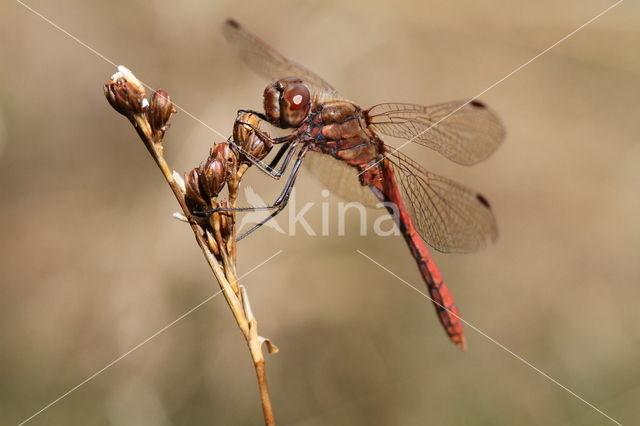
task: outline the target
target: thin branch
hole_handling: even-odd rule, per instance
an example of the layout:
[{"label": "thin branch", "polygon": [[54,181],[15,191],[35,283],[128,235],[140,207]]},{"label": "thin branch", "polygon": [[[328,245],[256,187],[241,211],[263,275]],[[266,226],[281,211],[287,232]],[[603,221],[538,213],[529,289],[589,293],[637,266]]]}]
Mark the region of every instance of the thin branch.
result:
[{"label": "thin branch", "polygon": [[[265,425],[276,426],[267,381],[262,343],[266,343],[269,353],[276,353],[279,349],[268,340],[258,335],[258,325],[250,306],[245,287],[239,286],[236,270],[237,249],[236,244],[235,211],[216,211],[206,218],[194,215],[193,211],[210,211],[220,207],[235,207],[241,179],[250,165],[227,143],[216,144],[211,150],[209,157],[203,165],[187,173],[184,180],[170,168],[164,157],[164,136],[169,126],[169,119],[176,111],[167,93],[160,89],[154,92],[150,102],[145,97],[145,89],[132,72],[121,66],[105,86],[105,96],[114,109],[129,119],[172,190],[204,256],[221,288],[228,305],[247,343],[256,373]],[[250,113],[244,113],[235,123],[234,138],[237,145],[246,148],[249,154],[260,159],[267,155],[271,147],[266,145],[254,134],[258,124],[257,117]],[[218,201],[218,194],[226,184],[229,192],[229,202]]]}]

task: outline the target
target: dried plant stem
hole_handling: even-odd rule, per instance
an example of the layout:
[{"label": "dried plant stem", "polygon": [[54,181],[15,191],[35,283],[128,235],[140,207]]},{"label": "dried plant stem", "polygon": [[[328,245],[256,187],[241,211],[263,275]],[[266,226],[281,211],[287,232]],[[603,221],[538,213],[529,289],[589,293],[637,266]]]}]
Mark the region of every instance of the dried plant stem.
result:
[{"label": "dried plant stem", "polygon": [[[162,146],[152,140],[148,137],[149,133],[144,129],[146,122],[136,116],[132,122],[170,187],[178,202],[194,233],[195,238],[220,286],[224,296],[243,335],[249,348],[256,373],[262,406],[265,425],[274,426],[275,422],[266,376],[264,355],[262,351],[262,343],[257,332],[257,321],[251,314],[249,319],[242,301],[248,302],[246,292],[240,292],[237,282],[235,259],[230,259],[226,250],[221,250],[223,260],[224,270],[220,265],[218,261],[213,254],[204,238],[202,230],[187,206],[182,189],[176,181],[171,170],[164,157]],[[220,243],[222,238],[219,234],[216,239]],[[233,204],[238,194],[234,194]],[[235,247],[235,234],[232,243]]]},{"label": "dried plant stem", "polygon": [[[196,240],[219,285],[227,303],[248,346],[256,373],[265,425],[274,426],[275,422],[267,381],[262,343],[266,343],[269,352],[274,353],[278,350],[269,340],[259,336],[256,319],[253,314],[246,291],[238,282],[236,267],[236,247],[235,212],[213,212],[206,227],[202,218],[198,218],[191,213],[185,193],[184,183],[177,181],[174,173],[164,158],[163,138],[170,116],[175,111],[165,91],[157,90],[149,106],[144,97],[144,89],[132,73],[122,66],[105,87],[105,94],[113,107],[128,118],[161,171],[175,196],[194,234]],[[229,207],[235,207],[240,179],[249,166],[241,163],[226,182],[229,189]]]}]

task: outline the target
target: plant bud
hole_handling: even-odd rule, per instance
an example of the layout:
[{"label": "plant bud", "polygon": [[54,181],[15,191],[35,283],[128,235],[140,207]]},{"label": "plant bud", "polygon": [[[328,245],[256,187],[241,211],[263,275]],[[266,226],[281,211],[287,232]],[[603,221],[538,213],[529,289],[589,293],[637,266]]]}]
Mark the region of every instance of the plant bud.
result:
[{"label": "plant bud", "polygon": [[246,153],[260,160],[267,156],[273,145],[268,141],[263,141],[256,133],[254,129],[246,124],[251,124],[257,129],[259,125],[259,119],[255,114],[244,112],[239,114],[234,125],[233,134],[234,140],[240,149],[239,162],[244,164],[251,163],[245,154]]},{"label": "plant bud", "polygon": [[118,66],[118,72],[114,73],[110,80],[104,87],[105,96],[113,108],[120,113],[127,116],[133,114],[142,112],[147,107],[148,103],[145,97],[146,92],[143,85],[135,76],[132,72],[123,66]]},{"label": "plant bud", "polygon": [[184,177],[186,191],[185,196],[185,200],[191,212],[203,210],[207,208],[207,203],[201,194],[199,180],[200,182],[199,169],[194,169],[185,174],[185,179]]},{"label": "plant bud", "polygon": [[219,159],[210,157],[208,161],[200,168],[200,188],[203,195],[209,199],[216,197],[223,188],[228,176],[228,172],[225,163]]},{"label": "plant bud", "polygon": [[224,142],[215,145],[211,151],[210,158],[214,158],[221,162],[225,165],[226,173],[225,179],[229,179],[232,174],[235,173],[237,165],[238,160],[236,154],[231,148],[228,143]]},{"label": "plant bud", "polygon": [[161,89],[157,89],[152,96],[150,105],[147,113],[151,127],[154,132],[162,131],[166,130],[166,126],[172,114],[178,112],[170,100],[169,94],[165,91]]},{"label": "plant bud", "polygon": [[[243,150],[252,156],[260,160],[264,159],[268,155],[271,150],[273,145],[269,141],[264,141],[254,133],[245,141]],[[242,160],[245,160],[242,162],[249,162],[246,158],[246,156],[243,156]]]},{"label": "plant bud", "polygon": [[258,129],[260,124],[259,117],[253,113],[247,112],[239,112],[234,124],[233,135],[234,140],[237,143],[246,140],[253,131],[251,127],[245,124],[250,124],[254,128]]}]

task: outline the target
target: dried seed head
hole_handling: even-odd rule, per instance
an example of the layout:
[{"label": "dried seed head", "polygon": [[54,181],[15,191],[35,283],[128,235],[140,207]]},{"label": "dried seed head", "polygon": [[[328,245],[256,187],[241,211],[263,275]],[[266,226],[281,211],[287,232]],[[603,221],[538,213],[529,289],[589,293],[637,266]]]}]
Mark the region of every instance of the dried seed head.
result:
[{"label": "dried seed head", "polygon": [[[269,142],[261,139],[254,133],[246,140],[244,145],[243,150],[259,160],[264,159],[269,153],[273,145]],[[250,163],[244,155],[242,159],[244,163],[245,162]]]},{"label": "dried seed head", "polygon": [[147,112],[151,127],[154,132],[165,131],[168,122],[172,114],[178,112],[170,100],[169,94],[165,91],[161,89],[157,89],[153,94],[149,108]]},{"label": "dried seed head", "polygon": [[219,159],[210,157],[204,165],[200,169],[200,189],[202,194],[209,199],[216,197],[223,188],[228,178],[228,171],[225,163]]},{"label": "dried seed head", "polygon": [[225,179],[229,179],[233,173],[235,173],[238,163],[238,159],[235,153],[231,148],[229,144],[225,142],[214,145],[212,149],[210,154],[210,158],[214,158],[219,161],[225,165],[226,173]]},{"label": "dried seed head", "polygon": [[253,128],[259,128],[259,117],[253,113],[241,111],[239,112],[235,122],[233,132],[233,136],[234,140],[238,143],[247,139],[250,134],[253,133]]},{"label": "dried seed head", "polygon": [[122,77],[126,80],[132,85],[135,86],[136,90],[142,94],[142,97],[146,96],[145,88],[141,81],[126,67],[120,64],[117,68],[117,72],[113,75],[115,76],[117,75]]},{"label": "dried seed head", "polygon": [[261,161],[270,151],[273,145],[268,141],[263,141],[256,133],[255,129],[259,128],[259,118],[254,114],[246,112],[242,112],[238,116],[234,125],[233,133],[234,141],[240,148],[239,162],[243,164],[252,164],[244,153],[247,153]]},{"label": "dried seed head", "polygon": [[119,66],[118,70],[104,87],[105,96],[113,108],[120,113],[127,116],[137,113],[140,113],[147,108],[148,102],[145,97],[146,93],[143,85],[135,76],[132,72],[123,66]]},{"label": "dried seed head", "polygon": [[185,200],[191,212],[204,210],[208,208],[207,203],[203,197],[200,190],[200,176],[199,169],[194,169],[185,174],[185,187],[186,191],[185,196]]}]

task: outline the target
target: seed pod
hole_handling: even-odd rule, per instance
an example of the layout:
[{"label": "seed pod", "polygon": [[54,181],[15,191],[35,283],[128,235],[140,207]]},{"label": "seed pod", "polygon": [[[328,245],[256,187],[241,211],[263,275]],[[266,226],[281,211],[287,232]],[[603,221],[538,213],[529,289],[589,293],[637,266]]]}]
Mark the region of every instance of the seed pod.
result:
[{"label": "seed pod", "polygon": [[226,171],[225,180],[229,179],[236,170],[238,161],[237,157],[235,153],[231,148],[228,143],[224,142],[215,145],[212,149],[210,154],[210,158],[214,158],[223,163],[225,166]]},{"label": "seed pod", "polygon": [[210,156],[206,163],[200,168],[200,186],[201,194],[208,199],[210,199],[218,196],[219,192],[223,189],[228,177],[228,171],[225,163],[217,158],[213,158]]},{"label": "seed pod", "polygon": [[147,107],[148,102],[145,98],[146,93],[144,87],[141,82],[137,79],[133,73],[123,66],[119,66],[118,71],[113,75],[108,83],[104,87],[105,96],[113,108],[120,113],[127,116],[136,113],[141,113]]},{"label": "seed pod", "polygon": [[270,151],[273,145],[267,140],[262,140],[256,133],[255,129],[259,129],[259,118],[254,114],[247,112],[241,112],[238,116],[234,124],[233,137],[236,144],[240,149],[239,156],[239,162],[242,164],[251,164],[245,153],[261,161]]},{"label": "seed pod", "polygon": [[[245,141],[245,144],[243,150],[257,159],[260,160],[264,159],[269,153],[273,146],[269,141],[264,141],[254,133]],[[244,155],[242,159],[245,162],[249,162]]]},{"label": "seed pod", "polygon": [[200,173],[199,169],[193,169],[185,174],[184,178],[186,191],[185,196],[185,200],[191,212],[197,211],[201,211],[207,208],[207,203],[201,194],[200,185]]},{"label": "seed pod", "polygon": [[166,126],[172,114],[178,112],[171,101],[168,93],[162,89],[158,89],[153,94],[149,108],[147,112],[151,127],[154,132],[162,131],[166,130]]},{"label": "seed pod", "polygon": [[234,124],[233,135],[234,141],[238,144],[246,140],[253,131],[252,127],[258,129],[260,124],[259,117],[255,114],[248,112],[239,112]]}]

